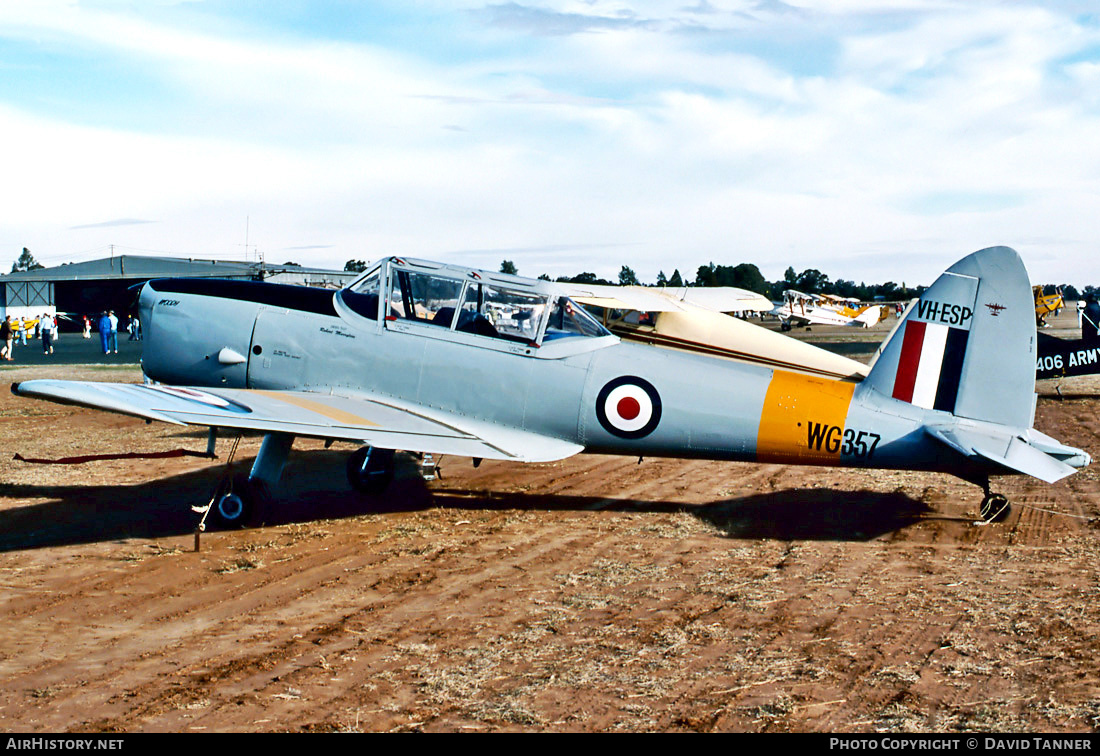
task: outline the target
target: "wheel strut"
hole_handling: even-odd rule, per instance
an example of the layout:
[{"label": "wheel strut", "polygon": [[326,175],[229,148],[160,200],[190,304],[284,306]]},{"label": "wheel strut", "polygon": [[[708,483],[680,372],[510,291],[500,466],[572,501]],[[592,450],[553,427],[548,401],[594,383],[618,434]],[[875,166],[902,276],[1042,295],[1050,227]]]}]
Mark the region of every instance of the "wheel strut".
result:
[{"label": "wheel strut", "polygon": [[394,450],[368,446],[364,446],[349,455],[346,465],[346,472],[349,483],[356,492],[371,496],[381,495],[389,486],[394,478]]},{"label": "wheel strut", "polygon": [[[251,471],[247,474],[234,472],[234,460],[241,438],[240,434],[235,439],[227,459],[225,472],[219,481],[209,502],[204,506],[193,506],[191,510],[202,515],[195,532],[195,551],[200,549],[199,536],[206,528],[206,519],[212,515],[215,522],[223,527],[243,527],[254,510],[265,502],[281,475],[294,439],[293,435],[282,433],[269,433],[265,437]],[[212,429],[210,440],[212,446],[216,438]]]}]

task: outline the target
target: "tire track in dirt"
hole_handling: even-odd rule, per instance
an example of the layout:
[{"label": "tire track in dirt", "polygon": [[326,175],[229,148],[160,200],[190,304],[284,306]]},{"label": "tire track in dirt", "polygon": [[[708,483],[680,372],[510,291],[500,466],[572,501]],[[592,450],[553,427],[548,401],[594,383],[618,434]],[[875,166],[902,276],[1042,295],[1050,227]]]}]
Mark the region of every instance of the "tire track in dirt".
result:
[{"label": "tire track in dirt", "polygon": [[[564,576],[565,586],[556,590],[549,588],[532,588],[533,594],[522,590],[524,585],[561,585],[562,559],[585,564],[617,564],[625,570],[637,569],[631,562],[611,558],[621,550],[620,522],[631,519],[629,515],[602,513],[598,515],[574,515],[569,522],[551,527],[545,554],[554,557],[540,570],[527,569],[523,576],[523,584],[511,586],[513,592],[518,590],[525,594],[522,607],[508,609],[508,632],[496,636],[488,654],[504,665],[516,664],[526,654],[525,648],[534,641],[526,636],[533,633],[541,639],[569,636],[568,628],[584,613],[602,609],[589,603],[604,601],[588,593],[573,596],[571,605],[564,605],[557,595],[563,592],[574,593],[568,586],[575,581],[583,583],[592,575],[588,568]],[[428,651],[429,661],[436,661],[441,654],[458,664],[433,677],[423,663],[419,666],[422,677],[411,682],[427,690],[430,697],[458,709],[459,715],[470,706],[453,702],[450,688],[462,681],[481,684],[481,676],[465,664],[462,653],[469,640],[456,646],[448,644]],[[531,715],[513,690],[497,692],[496,699],[508,702],[508,706],[498,705],[506,720],[523,720]],[[552,695],[556,690],[552,674],[534,674],[543,684],[527,683],[543,692],[548,686]],[[544,534],[548,532],[540,518],[529,522]],[[546,661],[535,655],[536,669],[545,669]],[[569,542],[569,550],[563,551],[556,545]],[[416,661],[415,649],[407,652]],[[608,522],[613,523],[611,527],[600,527]],[[532,610],[529,603],[533,600],[536,608]],[[600,620],[605,626],[610,620]]]},{"label": "tire track in dirt", "polygon": [[[158,656],[153,650],[177,653],[186,659],[188,654],[184,649],[193,646],[201,647],[219,639],[240,637],[244,626],[253,636],[267,633],[285,623],[276,606],[285,603],[284,584],[289,580],[297,581],[318,579],[323,583],[330,578],[326,573],[314,578],[318,565],[299,572],[292,566],[281,572],[278,567],[267,571],[267,577],[244,588],[227,586],[228,578],[218,575],[218,562],[212,562],[203,555],[194,555],[202,560],[197,576],[187,590],[186,597],[163,593],[153,595],[145,594],[134,598],[99,606],[93,616],[127,616],[131,606],[147,606],[141,613],[128,617],[125,624],[117,621],[111,624],[107,647],[101,653],[126,655],[139,660],[153,653],[154,661]],[[272,615],[266,619],[267,628],[248,627],[255,615]],[[147,585],[172,585],[170,581],[146,574]],[[229,615],[225,617],[225,594],[228,589],[234,592]],[[126,687],[117,679],[99,680],[110,688]],[[96,622],[88,619],[84,610],[67,608],[68,612],[84,614],[89,627],[97,627]],[[328,572],[341,569],[341,563],[330,562],[322,567]],[[130,589],[116,587],[114,594],[126,597]],[[166,604],[173,608],[167,612],[159,608]],[[151,627],[159,627],[153,634],[148,631]],[[134,674],[140,678],[141,671],[135,668]],[[193,555],[180,555],[185,561]],[[196,638],[203,640],[201,644],[194,643]],[[110,646],[124,646],[121,650]],[[74,597],[74,604],[81,599]]]},{"label": "tire track in dirt", "polygon": [[[540,553],[560,552],[563,542],[569,548],[575,543],[583,542],[584,546],[583,553],[574,554],[575,558],[589,558],[597,561],[610,551],[617,549],[617,534],[614,529],[604,532],[601,537],[593,538],[591,532],[583,536],[577,536],[575,527],[569,522],[561,528],[555,527],[550,529],[548,542],[537,551],[531,551],[524,563],[541,558]],[[498,579],[497,576],[477,579],[471,588],[461,588],[463,592],[470,591],[469,597],[461,593],[453,597],[460,603],[475,598],[485,582]],[[553,576],[546,574],[546,570],[536,571],[525,568],[531,575],[524,575],[525,579],[548,580]],[[548,534],[546,528],[536,519],[533,523],[539,527],[540,539],[546,541]],[[403,599],[403,604],[414,607],[419,611],[416,600],[407,595]],[[391,636],[386,646],[392,648],[394,643],[401,643],[400,636]],[[422,627],[423,623],[400,621],[400,625],[411,624]],[[438,609],[439,599],[434,597],[432,610]],[[431,636],[433,629],[430,624],[423,632]],[[559,569],[552,561],[549,568],[551,572]],[[512,550],[513,546],[508,546],[508,551]],[[569,491],[574,494],[578,491]]]},{"label": "tire track in dirt", "polygon": [[[302,665],[296,646],[323,641],[326,647],[324,655],[340,654],[348,650],[340,645],[330,648],[330,637],[347,627],[368,616],[375,621],[384,615],[395,629],[411,625],[421,628],[417,633],[432,632],[431,622],[424,620],[440,607],[461,602],[463,591],[476,591],[483,583],[497,583],[514,568],[539,557],[539,550],[529,550],[527,556],[511,565],[505,559],[498,565],[483,566],[455,585],[448,585],[441,593],[438,574],[442,569],[452,577],[458,573],[446,565],[437,565],[438,555],[429,565],[422,562],[409,563],[397,557],[397,569],[381,575],[372,574],[373,584],[402,582],[413,583],[411,592],[405,592],[398,601],[370,603],[332,620],[332,611],[327,612],[327,624],[314,624],[303,634],[299,644],[290,643],[272,653],[261,654],[251,663],[236,657],[230,664],[218,667],[216,657],[207,665],[219,669],[212,676],[219,681],[219,686],[233,690],[232,682],[254,671],[258,667],[263,671],[275,670],[284,686],[294,680],[294,673],[286,671],[287,664],[293,670],[310,668],[312,663]],[[333,601],[326,586],[313,580],[315,587],[299,599],[306,603],[334,607],[343,602]],[[157,702],[152,700],[138,716],[139,722],[158,712]],[[526,547],[530,536],[518,540],[509,537],[509,550]],[[300,626],[313,619],[298,616],[295,621]],[[99,721],[96,726],[111,727],[114,723]],[[362,565],[362,569],[376,569],[381,565]],[[430,593],[426,599],[418,599],[419,592]],[[175,704],[174,696],[169,692],[168,703]],[[543,546],[544,551],[554,548],[554,543]],[[430,579],[424,579],[425,570],[434,576]],[[263,691],[252,691],[257,696]]]},{"label": "tire track in dirt", "polygon": [[908,679],[918,671],[933,648],[921,641],[930,629],[894,620],[894,607],[904,600],[911,608],[915,602],[902,590],[885,590],[877,581],[877,563],[894,562],[899,555],[888,553],[875,544],[858,547],[867,552],[857,561],[862,569],[851,569],[848,560],[839,560],[832,544],[817,548],[797,548],[784,560],[780,581],[775,590],[782,598],[769,604],[767,614],[760,618],[761,629],[771,637],[760,640],[748,674],[735,682],[736,694],[722,702],[723,712],[713,726],[738,729],[805,729],[800,712],[820,708],[818,715],[824,715],[823,729],[831,729],[831,715],[849,715],[851,710],[881,709],[898,694],[889,683]]},{"label": "tire track in dirt", "polygon": [[[509,577],[514,569],[539,560],[544,554],[556,549],[556,544],[548,543],[536,550],[530,550],[521,560],[504,559],[500,568],[492,568],[473,574],[446,590],[449,600],[432,597],[425,599],[407,595],[403,598],[402,604],[392,617],[387,616],[380,629],[376,622],[373,631],[382,634],[386,640],[379,651],[392,654],[404,645],[416,649],[427,640],[442,634],[443,629],[425,620],[440,609],[460,615],[467,613],[461,608],[466,602],[478,601],[477,596],[484,592],[482,585],[497,583]],[[518,541],[508,536],[497,550],[504,550],[510,555],[514,553],[516,545],[525,545],[527,538]],[[377,664],[377,653],[363,659],[366,664]],[[498,611],[490,607],[482,607],[483,612],[487,609],[492,616]],[[411,635],[401,629],[406,627],[417,628]]]}]

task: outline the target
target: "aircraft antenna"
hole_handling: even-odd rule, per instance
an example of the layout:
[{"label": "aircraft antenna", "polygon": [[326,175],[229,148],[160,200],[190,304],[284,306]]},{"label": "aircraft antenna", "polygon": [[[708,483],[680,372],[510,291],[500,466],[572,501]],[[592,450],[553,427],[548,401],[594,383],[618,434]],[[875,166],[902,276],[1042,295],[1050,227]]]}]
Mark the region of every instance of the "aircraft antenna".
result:
[{"label": "aircraft antenna", "polygon": [[246,216],[246,228],[245,241],[243,245],[245,254],[245,262],[249,262],[253,260],[252,255],[255,255],[255,261],[263,262],[262,257],[258,252],[256,245],[251,245],[249,242],[250,226],[250,220],[249,216]]}]

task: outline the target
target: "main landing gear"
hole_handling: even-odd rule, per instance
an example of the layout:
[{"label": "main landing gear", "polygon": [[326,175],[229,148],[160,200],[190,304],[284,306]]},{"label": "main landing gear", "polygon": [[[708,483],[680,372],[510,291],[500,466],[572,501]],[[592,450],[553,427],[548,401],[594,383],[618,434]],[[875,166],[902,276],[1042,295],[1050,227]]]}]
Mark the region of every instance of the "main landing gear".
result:
[{"label": "main landing gear", "polygon": [[[395,478],[395,450],[368,446],[364,446],[352,453],[346,462],[346,473],[350,486],[358,493],[370,496],[379,496],[387,490]],[[429,453],[421,454],[418,469],[421,478],[425,481],[431,481],[441,476],[439,468],[439,459]]]},{"label": "main landing gear", "polygon": [[215,523],[224,528],[233,528],[242,527],[267,498],[265,487],[261,484],[250,480],[244,473],[230,476],[215,495],[211,516]]},{"label": "main landing gear", "polygon": [[280,478],[294,439],[294,435],[282,433],[270,433],[265,436],[259,453],[249,473],[233,473],[232,463],[240,438],[235,441],[227,461],[227,474],[219,483],[209,504],[205,507],[192,508],[203,515],[203,519],[199,524],[199,531],[205,529],[205,522],[208,515],[218,525],[224,528],[243,527],[254,511],[262,506]]},{"label": "main landing gear", "polygon": [[[261,509],[280,479],[294,440],[294,435],[283,433],[269,433],[264,438],[259,453],[248,474],[233,472],[233,460],[241,437],[236,438],[228,457],[226,473],[218,485],[209,503],[204,507],[192,507],[193,511],[203,516],[198,526],[198,532],[204,531],[207,518],[222,528],[244,527],[255,511]],[[395,476],[395,450],[365,446],[350,454],[346,464],[347,479],[355,491],[370,496],[379,496],[390,486]],[[424,455],[421,465],[421,475],[430,480],[438,475],[438,461],[430,455]],[[216,434],[212,431],[208,450],[213,448]]]},{"label": "main landing gear", "polygon": [[346,472],[349,483],[354,490],[362,494],[373,496],[379,495],[387,489],[394,479],[394,450],[365,446],[350,454],[346,464]]}]

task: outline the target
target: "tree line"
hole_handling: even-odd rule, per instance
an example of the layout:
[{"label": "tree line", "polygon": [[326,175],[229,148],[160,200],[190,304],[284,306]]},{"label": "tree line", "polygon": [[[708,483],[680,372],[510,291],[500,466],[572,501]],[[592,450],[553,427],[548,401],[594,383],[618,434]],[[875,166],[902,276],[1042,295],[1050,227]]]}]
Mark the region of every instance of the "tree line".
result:
[{"label": "tree line", "polygon": [[[687,286],[706,287],[734,287],[757,292],[774,301],[782,299],[784,290],[793,289],[809,294],[831,294],[847,299],[861,301],[904,301],[918,297],[928,287],[924,286],[910,287],[903,282],[867,283],[843,279],[831,280],[829,276],[818,269],[812,268],[797,273],[793,267],[788,267],[782,279],[768,282],[755,264],[719,265],[712,263],[699,266],[693,279],[688,280],[675,268],[669,277],[662,269],[653,284],[641,282],[633,269],[626,265],[622,266],[616,282],[604,279],[589,271],[553,279],[545,274],[537,276],[542,280],[595,285],[641,285],[678,288]],[[1100,287],[1089,285],[1080,290],[1070,284],[1045,284],[1044,294],[1053,294],[1060,289],[1067,301],[1096,297],[1100,300]],[[499,272],[515,275],[519,272],[513,261],[503,260]],[[360,260],[350,260],[344,268],[349,271],[365,269],[366,263]]]},{"label": "tree line", "polygon": [[[918,297],[928,287],[922,286],[912,288],[890,281],[880,284],[869,284],[840,279],[832,282],[828,275],[813,267],[797,274],[793,267],[788,267],[782,280],[768,282],[754,263],[743,263],[733,266],[711,264],[699,266],[693,281],[686,281],[677,268],[668,277],[662,269],[653,284],[643,284],[630,266],[622,265],[616,282],[601,278],[590,272],[558,277],[557,282],[604,285],[646,285],[677,288],[686,286],[709,287],[734,287],[757,292],[773,300],[780,300],[785,290],[794,289],[809,294],[832,294],[847,299],[862,301],[874,301],[877,297],[887,301],[903,301]],[[1065,299],[1071,301],[1093,297],[1100,299],[1100,287],[1089,285],[1080,290],[1070,284],[1045,284],[1043,293],[1049,295],[1061,290]],[[12,266],[12,273],[44,268],[25,246],[20,256]],[[364,260],[348,260],[343,268],[347,272],[361,272],[368,266]],[[499,272],[515,275],[519,273],[514,261],[503,260]],[[538,276],[543,280],[552,280],[547,274]],[[287,265],[297,265],[288,261]]]},{"label": "tree line", "polygon": [[[799,273],[792,267],[787,268],[782,279],[768,282],[754,263],[744,263],[732,266],[711,264],[698,266],[694,280],[686,281],[677,268],[668,277],[662,269],[653,284],[642,283],[630,266],[622,265],[617,281],[609,281],[589,272],[555,278],[557,282],[604,285],[637,285],[667,287],[733,287],[757,292],[774,301],[781,300],[784,291],[791,289],[810,294],[830,294],[851,300],[870,302],[880,298],[885,301],[906,301],[920,296],[927,286],[908,287],[904,282],[866,283],[843,279],[831,280],[829,276],[816,268],[806,269]],[[1045,284],[1043,294],[1051,294],[1060,289],[1067,301],[1086,299],[1091,295],[1100,299],[1100,287],[1087,286],[1080,290],[1070,284]],[[504,260],[499,272],[514,274],[518,272],[512,261]],[[551,280],[549,276],[542,274],[539,279]]]}]

